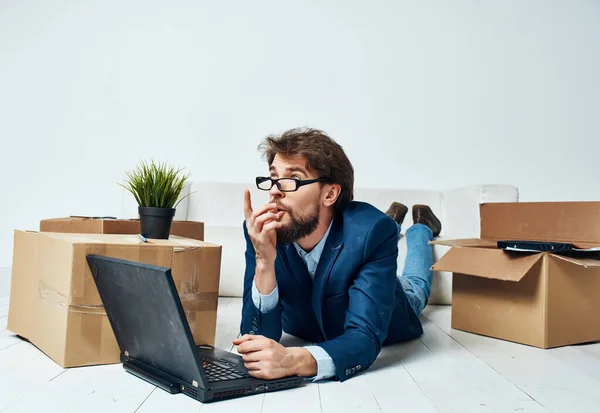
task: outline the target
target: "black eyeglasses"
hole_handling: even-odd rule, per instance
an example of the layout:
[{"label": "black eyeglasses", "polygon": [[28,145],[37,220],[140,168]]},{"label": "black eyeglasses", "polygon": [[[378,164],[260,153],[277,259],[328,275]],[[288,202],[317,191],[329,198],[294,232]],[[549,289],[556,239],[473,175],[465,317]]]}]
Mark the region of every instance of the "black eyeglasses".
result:
[{"label": "black eyeglasses", "polygon": [[302,186],[310,184],[317,182],[322,182],[327,180],[329,178],[322,177],[315,179],[304,180],[300,180],[292,178],[283,178],[275,179],[268,177],[256,177],[256,184],[258,189],[267,191],[271,189],[273,185],[277,185],[278,189],[282,192],[293,192],[298,190]]}]

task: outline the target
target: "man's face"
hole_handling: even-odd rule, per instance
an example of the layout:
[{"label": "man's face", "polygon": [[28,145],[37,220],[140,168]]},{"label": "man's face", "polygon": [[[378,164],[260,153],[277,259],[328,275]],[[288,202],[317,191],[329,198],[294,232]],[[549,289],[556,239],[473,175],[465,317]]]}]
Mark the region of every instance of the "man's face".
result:
[{"label": "man's face", "polygon": [[[281,192],[276,185],[270,189],[270,201],[277,204],[284,213],[280,220],[283,226],[277,229],[277,242],[281,244],[288,244],[307,236],[314,232],[319,224],[321,187],[319,183],[301,186],[296,192]],[[314,171],[306,169],[306,159],[300,155],[287,157],[277,154],[270,167],[270,177],[274,179],[281,178],[291,178],[302,180],[319,178]]]}]

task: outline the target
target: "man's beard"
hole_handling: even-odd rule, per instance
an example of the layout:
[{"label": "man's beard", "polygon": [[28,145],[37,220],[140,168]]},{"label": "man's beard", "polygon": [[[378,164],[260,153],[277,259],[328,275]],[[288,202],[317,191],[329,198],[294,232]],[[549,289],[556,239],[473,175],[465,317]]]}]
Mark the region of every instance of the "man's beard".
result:
[{"label": "man's beard", "polygon": [[296,218],[292,209],[286,209],[291,221],[285,226],[276,229],[277,244],[290,244],[313,233],[316,229],[319,223],[320,208],[320,204],[315,204],[313,209],[307,217],[300,218]]}]

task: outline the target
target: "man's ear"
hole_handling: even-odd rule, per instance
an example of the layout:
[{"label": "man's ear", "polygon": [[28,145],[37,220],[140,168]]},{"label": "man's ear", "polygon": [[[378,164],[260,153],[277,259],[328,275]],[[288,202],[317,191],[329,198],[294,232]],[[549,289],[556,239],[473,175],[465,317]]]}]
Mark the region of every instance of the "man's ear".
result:
[{"label": "man's ear", "polygon": [[337,184],[329,184],[324,187],[328,190],[325,192],[325,196],[323,200],[323,204],[328,207],[334,205],[338,198],[341,192],[341,185]]}]

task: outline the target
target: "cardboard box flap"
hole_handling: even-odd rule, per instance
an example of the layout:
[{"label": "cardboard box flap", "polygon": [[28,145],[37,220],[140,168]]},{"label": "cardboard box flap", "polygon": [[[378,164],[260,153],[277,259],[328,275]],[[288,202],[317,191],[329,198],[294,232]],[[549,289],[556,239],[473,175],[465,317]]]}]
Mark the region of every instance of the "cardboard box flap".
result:
[{"label": "cardboard box flap", "polygon": [[508,253],[498,249],[484,248],[461,247],[451,249],[438,260],[431,268],[435,271],[445,271],[492,279],[517,282],[521,280],[542,257],[542,253],[533,254],[513,253]]},{"label": "cardboard box flap", "polygon": [[113,220],[117,220],[117,217],[111,216],[94,216],[76,215],[72,215],[67,218],[68,219],[83,219],[106,220],[108,219]]},{"label": "cardboard box flap", "polygon": [[168,240],[148,239],[145,244],[138,235],[116,234],[75,233],[42,232],[46,236],[66,241],[75,244],[101,244],[124,245],[141,244],[167,246],[172,246],[177,251],[184,249],[203,247],[219,247],[218,245],[203,241],[176,236],[172,235]]},{"label": "cardboard box flap", "polygon": [[600,202],[517,202],[515,203],[489,203],[480,205],[481,233],[481,238],[511,240],[554,241],[559,242],[588,243],[600,243]]},{"label": "cardboard box flap", "polygon": [[[45,219],[40,221],[40,232],[76,233],[111,234],[123,234],[138,235],[141,231],[139,219],[116,219],[115,217],[99,216],[100,217],[92,216],[88,217],[84,216],[72,216],[68,217]],[[195,221],[187,221],[173,220],[170,235],[200,240],[204,240],[204,223]]]},{"label": "cardboard box flap", "polygon": [[600,268],[600,259],[588,258],[582,258],[560,255],[556,254],[552,254],[552,256],[564,261],[586,268]]},{"label": "cardboard box flap", "polygon": [[578,242],[574,242],[576,243],[571,243],[573,246],[574,247],[578,249],[599,249],[600,247],[600,243],[592,243]]},{"label": "cardboard box flap", "polygon": [[76,217],[66,217],[52,218],[44,219],[39,222],[44,223],[54,223],[71,222],[80,221],[84,218],[78,216]]},{"label": "cardboard box flap", "polygon": [[441,239],[433,241],[430,241],[430,244],[435,244],[456,247],[472,247],[493,248],[497,248],[497,241],[489,239],[469,238],[471,239],[453,239],[445,240]]},{"label": "cardboard box flap", "polygon": [[64,217],[50,218],[44,219],[40,222],[74,222],[86,220],[105,220],[109,219],[112,220],[116,220],[117,218],[113,216],[96,216],[74,215],[70,215],[72,216]]}]

